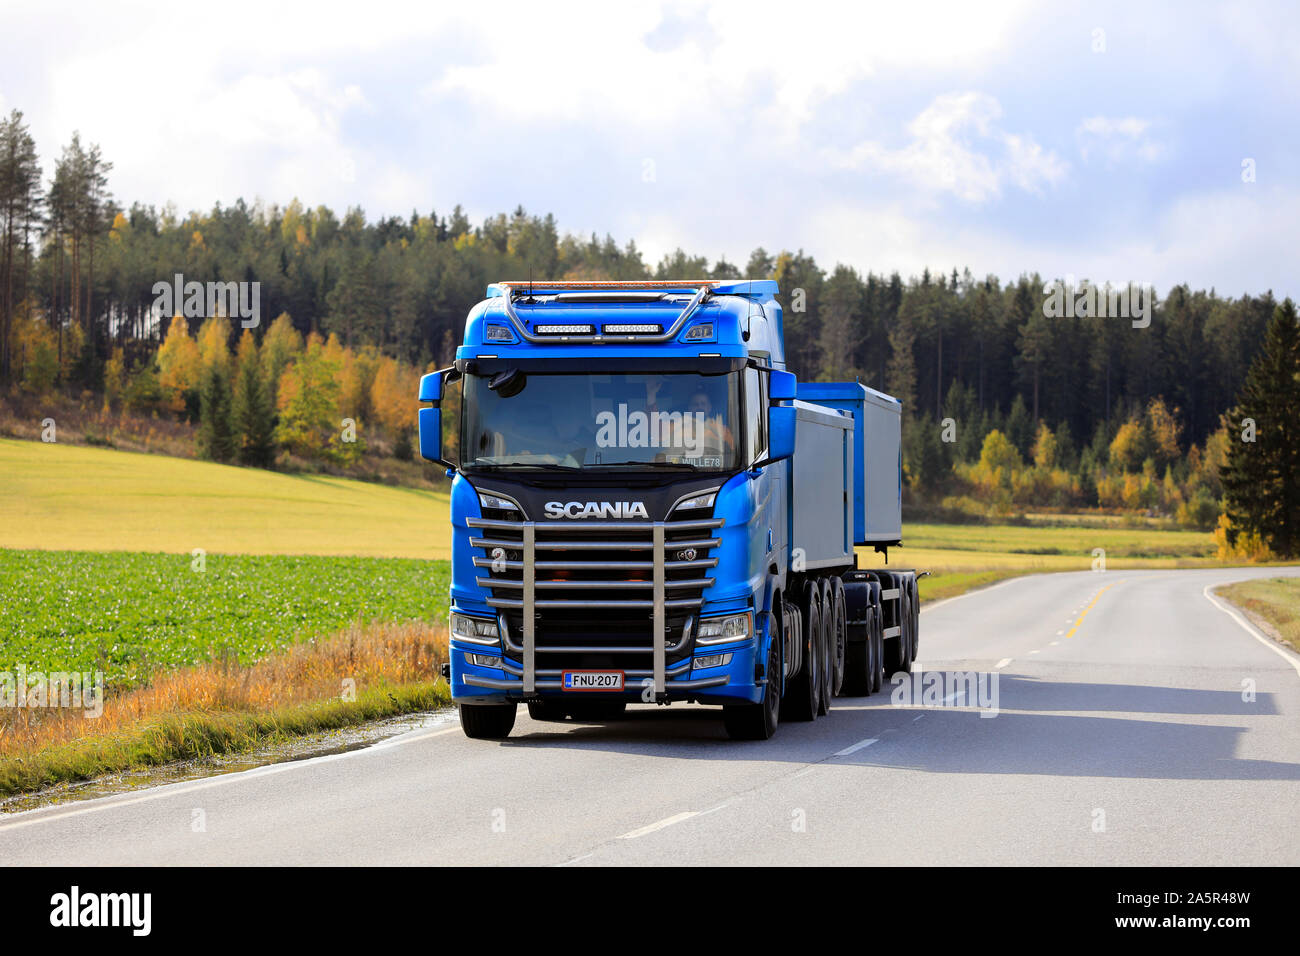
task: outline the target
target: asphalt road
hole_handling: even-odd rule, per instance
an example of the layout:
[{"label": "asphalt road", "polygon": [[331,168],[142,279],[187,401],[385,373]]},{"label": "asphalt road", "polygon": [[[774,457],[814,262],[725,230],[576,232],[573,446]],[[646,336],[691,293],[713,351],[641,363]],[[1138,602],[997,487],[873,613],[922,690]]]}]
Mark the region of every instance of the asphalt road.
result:
[{"label": "asphalt road", "polygon": [[[513,735],[504,743],[465,740],[453,717],[368,749],[0,817],[0,860],[8,864],[697,864],[1300,864],[1300,659],[1257,637],[1203,594],[1208,584],[1300,572],[1300,568],[1252,570],[1119,571],[1040,575],[1009,582],[923,610],[918,671],[941,676],[960,672],[996,675],[996,709],[893,701],[893,688],[867,699],[839,699],[830,715],[812,724],[784,723],[770,742],[729,742],[714,708],[632,708],[626,720],[605,726],[532,722],[522,707]],[[951,695],[948,683],[931,703]]]}]

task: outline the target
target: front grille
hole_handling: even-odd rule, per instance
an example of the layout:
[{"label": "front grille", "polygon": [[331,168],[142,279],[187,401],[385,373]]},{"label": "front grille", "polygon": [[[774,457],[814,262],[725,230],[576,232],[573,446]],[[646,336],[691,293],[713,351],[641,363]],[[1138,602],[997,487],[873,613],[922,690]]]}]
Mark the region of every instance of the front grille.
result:
[{"label": "front grille", "polygon": [[721,543],[713,533],[723,525],[722,519],[657,522],[617,522],[562,520],[537,523],[493,517],[467,520],[482,535],[470,537],[470,544],[483,552],[472,560],[481,573],[476,582],[490,593],[488,603],[502,612],[506,657],[528,673],[526,616],[531,609],[536,676],[573,668],[611,668],[655,672],[656,630],[661,634],[664,666],[670,670],[690,655],[696,616],[718,560],[712,553]]}]

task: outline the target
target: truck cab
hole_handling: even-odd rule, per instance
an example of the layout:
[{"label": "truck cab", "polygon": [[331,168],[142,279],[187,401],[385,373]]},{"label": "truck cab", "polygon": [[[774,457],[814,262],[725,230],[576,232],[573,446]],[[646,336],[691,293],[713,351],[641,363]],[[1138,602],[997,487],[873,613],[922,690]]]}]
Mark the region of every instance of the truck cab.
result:
[{"label": "truck cab", "polygon": [[[629,703],[665,704],[679,700],[721,706],[732,737],[767,737],[774,731],[790,679],[818,663],[816,716],[835,691],[826,671],[842,667],[849,651],[849,600],[828,581],[854,569],[856,479],[866,475],[854,446],[853,392],[845,409],[798,401],[798,386],[785,365],[781,309],[775,281],[669,281],[665,282],[497,282],[470,312],[454,366],[423,376],[419,417],[421,455],[446,467],[451,480],[452,564],[448,678],[468,736],[498,738],[509,734],[520,702],[539,720],[615,719]],[[443,402],[458,394],[458,420],[443,422]],[[454,462],[443,455],[443,434],[456,434]],[[896,530],[876,542],[896,543]]]}]

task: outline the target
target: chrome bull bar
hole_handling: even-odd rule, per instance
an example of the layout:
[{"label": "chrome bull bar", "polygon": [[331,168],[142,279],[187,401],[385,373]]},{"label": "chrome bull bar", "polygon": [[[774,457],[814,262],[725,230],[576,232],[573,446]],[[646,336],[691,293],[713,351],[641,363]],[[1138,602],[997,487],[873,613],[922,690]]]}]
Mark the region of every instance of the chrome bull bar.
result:
[{"label": "chrome bull bar", "polygon": [[[542,522],[471,518],[466,523],[485,535],[471,538],[471,545],[488,551],[493,547],[519,549],[518,560],[484,557],[472,558],[475,568],[489,569],[488,576],[476,578],[476,584],[493,592],[487,603],[502,612],[517,608],[523,618],[519,646],[509,639],[502,623],[503,645],[521,652],[523,694],[560,686],[537,668],[537,654],[589,648],[538,647],[537,620],[538,610],[586,608],[641,609],[650,611],[652,633],[650,678],[657,699],[668,691],[667,653],[677,651],[688,638],[694,619],[689,617],[680,641],[667,644],[667,613],[701,607],[702,596],[682,597],[682,592],[701,591],[715,583],[706,572],[718,564],[717,556],[668,560],[667,549],[712,549],[722,542],[712,534],[724,524],[722,519],[614,523],[558,520]],[[570,572],[587,568],[648,575],[633,579],[573,580],[565,576]],[[620,548],[640,557],[636,560],[581,560],[583,553]],[[606,599],[571,592],[581,590],[637,592],[624,597]],[[614,653],[635,653],[636,647],[599,648]],[[670,571],[677,575],[689,573],[689,578],[667,577]],[[673,690],[683,686],[683,681],[673,681]],[[539,550],[551,555],[539,560]],[[583,537],[590,534],[606,535],[602,538]]]}]

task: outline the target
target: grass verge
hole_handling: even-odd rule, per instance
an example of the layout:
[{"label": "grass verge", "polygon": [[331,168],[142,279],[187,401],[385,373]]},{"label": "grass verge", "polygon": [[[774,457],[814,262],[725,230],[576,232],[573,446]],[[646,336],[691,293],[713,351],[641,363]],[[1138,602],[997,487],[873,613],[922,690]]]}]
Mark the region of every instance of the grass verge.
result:
[{"label": "grass verge", "polygon": [[57,784],[211,755],[246,751],[295,736],[433,708],[450,702],[447,684],[436,677],[447,652],[445,627],[410,622],[353,627],[325,641],[307,641],[245,667],[232,658],[160,674],[148,685],[106,698],[97,717],[92,708],[9,706],[0,711],[0,796],[31,791]]},{"label": "grass verge", "polygon": [[1246,612],[1257,625],[1263,624],[1262,629],[1294,651],[1300,652],[1300,578],[1269,578],[1236,583],[1219,588],[1215,591]]}]

